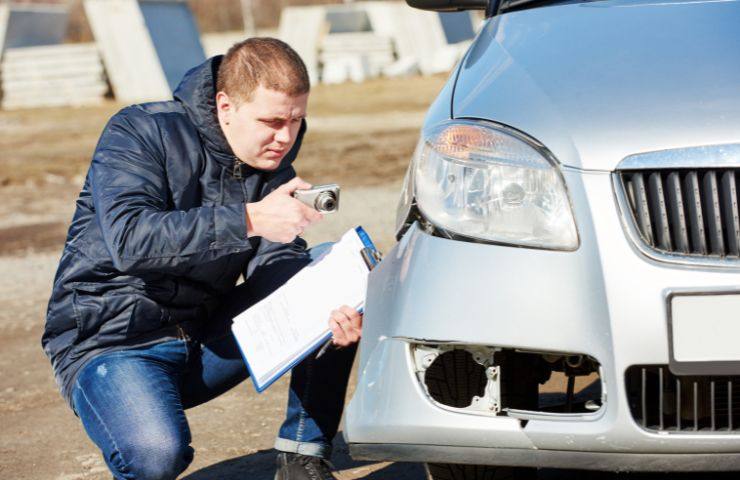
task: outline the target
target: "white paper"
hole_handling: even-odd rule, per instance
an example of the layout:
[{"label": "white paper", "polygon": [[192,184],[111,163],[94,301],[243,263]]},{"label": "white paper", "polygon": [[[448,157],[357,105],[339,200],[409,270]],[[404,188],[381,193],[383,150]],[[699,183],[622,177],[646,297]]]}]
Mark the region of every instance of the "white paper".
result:
[{"label": "white paper", "polygon": [[317,346],[330,332],[328,322],[331,311],[343,305],[358,307],[364,303],[367,285],[368,269],[360,253],[365,246],[354,228],[343,235],[339,242],[335,243],[328,252],[303,269],[276,291],[235,318],[232,330],[246,359],[258,391],[304,354]]}]

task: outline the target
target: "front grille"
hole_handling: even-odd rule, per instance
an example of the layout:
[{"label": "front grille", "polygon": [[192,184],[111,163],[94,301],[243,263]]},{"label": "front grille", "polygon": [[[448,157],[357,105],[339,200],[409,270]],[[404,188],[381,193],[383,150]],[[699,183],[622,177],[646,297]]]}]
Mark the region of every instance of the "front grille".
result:
[{"label": "front grille", "polygon": [[711,256],[724,259],[740,259],[740,217],[738,209],[739,198],[740,168],[718,168],[714,169],[664,169],[620,171],[619,178],[631,212],[633,221],[644,243],[652,248],[665,253],[693,256]]},{"label": "front grille", "polygon": [[677,376],[671,373],[667,366],[635,366],[628,369],[626,375],[626,384],[631,413],[636,422],[647,430],[663,432],[718,432],[740,433],[740,376]]}]

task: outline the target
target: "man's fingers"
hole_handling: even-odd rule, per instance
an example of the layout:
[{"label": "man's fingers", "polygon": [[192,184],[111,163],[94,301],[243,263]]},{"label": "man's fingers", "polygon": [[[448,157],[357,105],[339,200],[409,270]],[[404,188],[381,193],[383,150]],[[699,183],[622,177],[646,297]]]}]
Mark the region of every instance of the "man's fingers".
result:
[{"label": "man's fingers", "polygon": [[330,326],[332,333],[332,342],[335,346],[340,347],[347,347],[350,343],[345,331],[336,319],[332,318],[330,321]]},{"label": "man's fingers", "polygon": [[329,324],[332,335],[332,343],[337,345],[341,342],[346,341],[345,335],[342,329],[337,322],[337,321],[332,318],[330,318]]},{"label": "man's fingers", "polygon": [[345,315],[346,315],[349,320],[351,324],[356,330],[360,331],[362,326],[362,314],[355,309],[346,305],[344,305],[338,309]]},{"label": "man's fingers", "polygon": [[[334,337],[333,341],[336,345],[344,347],[348,346],[357,342],[360,337],[360,333],[351,322],[349,317],[343,312],[339,310],[336,310],[332,312],[330,319],[330,323]],[[338,326],[339,330],[335,331],[334,325]]]},{"label": "man's fingers", "polygon": [[323,215],[315,209],[309,207],[302,203],[301,202],[303,216],[311,223],[314,223],[323,219]]},{"label": "man's fingers", "polygon": [[311,184],[307,183],[299,177],[295,177],[258,202],[251,203],[247,208],[248,229],[252,236],[260,236],[272,241],[283,243],[289,243],[295,240],[296,236],[302,235],[305,229],[324,217],[319,213],[291,196],[298,189],[311,188]]},{"label": "man's fingers", "polygon": [[313,186],[299,177],[294,177],[293,179],[277,188],[276,191],[280,191],[287,194],[291,194],[297,190],[302,189],[309,189]]}]

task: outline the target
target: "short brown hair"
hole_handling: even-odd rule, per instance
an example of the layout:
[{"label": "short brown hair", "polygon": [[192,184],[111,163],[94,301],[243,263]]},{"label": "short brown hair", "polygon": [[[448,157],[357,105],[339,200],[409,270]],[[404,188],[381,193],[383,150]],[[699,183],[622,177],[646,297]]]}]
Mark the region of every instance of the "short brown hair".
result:
[{"label": "short brown hair", "polygon": [[259,85],[293,96],[301,95],[309,92],[310,88],[309,77],[304,63],[296,52],[286,43],[278,39],[266,37],[254,37],[235,44],[229,50],[224,57],[218,71],[217,82],[217,92],[222,91],[239,102],[244,101],[250,101],[254,92]]}]

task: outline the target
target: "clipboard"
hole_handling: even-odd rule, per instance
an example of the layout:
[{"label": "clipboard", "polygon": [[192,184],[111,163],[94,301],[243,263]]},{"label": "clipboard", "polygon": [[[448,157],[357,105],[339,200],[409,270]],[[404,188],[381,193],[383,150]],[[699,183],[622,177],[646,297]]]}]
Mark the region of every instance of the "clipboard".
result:
[{"label": "clipboard", "polygon": [[364,305],[368,274],[379,262],[381,257],[370,237],[364,229],[359,226],[346,232],[327,254],[323,255],[299,272],[275,292],[237,316],[231,327],[256,390],[262,392],[318,348],[331,343],[332,335],[327,323],[331,310],[342,304],[355,305]]}]

